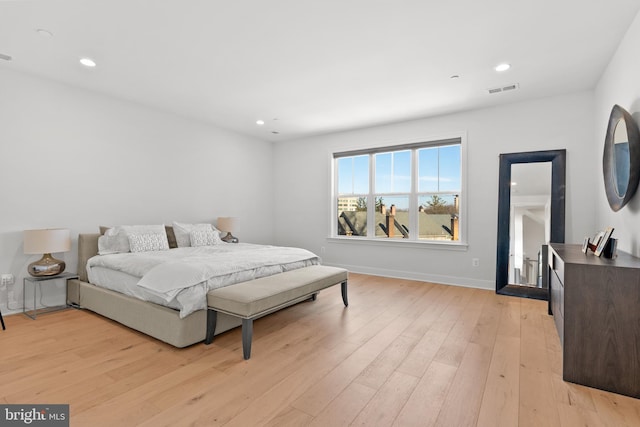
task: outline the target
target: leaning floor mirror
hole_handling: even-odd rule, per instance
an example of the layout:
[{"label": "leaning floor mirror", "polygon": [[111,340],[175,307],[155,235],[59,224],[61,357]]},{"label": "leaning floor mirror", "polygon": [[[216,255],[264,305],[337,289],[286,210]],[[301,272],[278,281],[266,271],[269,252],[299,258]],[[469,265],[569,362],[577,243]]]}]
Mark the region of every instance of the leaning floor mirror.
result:
[{"label": "leaning floor mirror", "polygon": [[546,271],[547,245],[551,242],[564,244],[565,226],[565,186],[566,150],[550,150],[546,151],[500,154],[496,278],[496,292],[500,294],[547,300],[549,290]]}]

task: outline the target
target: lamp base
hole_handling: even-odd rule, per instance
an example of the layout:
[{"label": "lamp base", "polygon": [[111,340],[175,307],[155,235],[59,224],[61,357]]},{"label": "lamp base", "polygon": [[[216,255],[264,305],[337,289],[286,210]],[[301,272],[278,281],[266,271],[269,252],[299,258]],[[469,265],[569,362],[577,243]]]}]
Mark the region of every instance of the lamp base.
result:
[{"label": "lamp base", "polygon": [[224,242],[229,243],[238,243],[239,241],[239,239],[235,237],[230,233],[232,232],[227,232],[227,234],[223,237],[221,238]]},{"label": "lamp base", "polygon": [[61,273],[65,270],[66,265],[64,261],[53,258],[50,253],[47,253],[39,260],[28,265],[28,272],[31,276],[38,277],[49,276],[53,276],[57,275]]}]

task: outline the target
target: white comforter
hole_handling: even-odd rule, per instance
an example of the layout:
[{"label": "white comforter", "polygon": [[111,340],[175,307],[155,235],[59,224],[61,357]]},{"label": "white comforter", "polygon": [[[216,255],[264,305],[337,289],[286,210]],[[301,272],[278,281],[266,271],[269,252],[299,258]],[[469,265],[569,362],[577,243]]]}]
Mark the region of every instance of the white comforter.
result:
[{"label": "white comforter", "polygon": [[206,308],[206,294],[209,290],[256,278],[277,274],[281,272],[319,263],[318,257],[310,251],[298,248],[245,244],[226,244],[192,248],[179,248],[166,251],[116,254],[97,256],[88,260],[87,267],[89,281],[95,283],[92,271],[93,267],[102,267],[123,272],[139,278],[137,286],[158,297],[168,305],[179,306],[181,318],[197,310]]}]

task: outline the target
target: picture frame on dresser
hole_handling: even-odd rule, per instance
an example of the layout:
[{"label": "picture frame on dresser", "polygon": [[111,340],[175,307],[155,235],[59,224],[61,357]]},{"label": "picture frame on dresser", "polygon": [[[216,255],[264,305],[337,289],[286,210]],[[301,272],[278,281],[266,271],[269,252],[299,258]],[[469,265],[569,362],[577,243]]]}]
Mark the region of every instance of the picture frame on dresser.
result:
[{"label": "picture frame on dresser", "polygon": [[611,227],[607,227],[604,232],[603,236],[602,237],[597,244],[597,246],[594,252],[594,255],[600,257],[602,254],[615,228]]},{"label": "picture frame on dresser", "polygon": [[591,242],[591,246],[594,248],[591,250],[595,251],[600,241],[604,235],[604,231],[599,231],[594,237],[592,241]]},{"label": "picture frame on dresser", "polygon": [[581,249],[584,254],[587,254],[589,249],[590,243],[590,238],[588,237],[584,237],[583,244]]}]

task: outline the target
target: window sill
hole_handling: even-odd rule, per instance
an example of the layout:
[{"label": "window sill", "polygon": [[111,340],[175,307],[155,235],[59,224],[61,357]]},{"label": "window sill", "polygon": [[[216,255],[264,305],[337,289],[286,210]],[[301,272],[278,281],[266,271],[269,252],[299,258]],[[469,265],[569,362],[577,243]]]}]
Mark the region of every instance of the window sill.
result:
[{"label": "window sill", "polygon": [[327,237],[327,242],[343,244],[351,244],[375,246],[386,246],[405,247],[440,250],[459,251],[467,251],[468,247],[468,243],[458,242],[447,242],[425,241],[421,241],[402,239],[386,239],[384,238],[374,239],[358,237],[348,237]]}]

